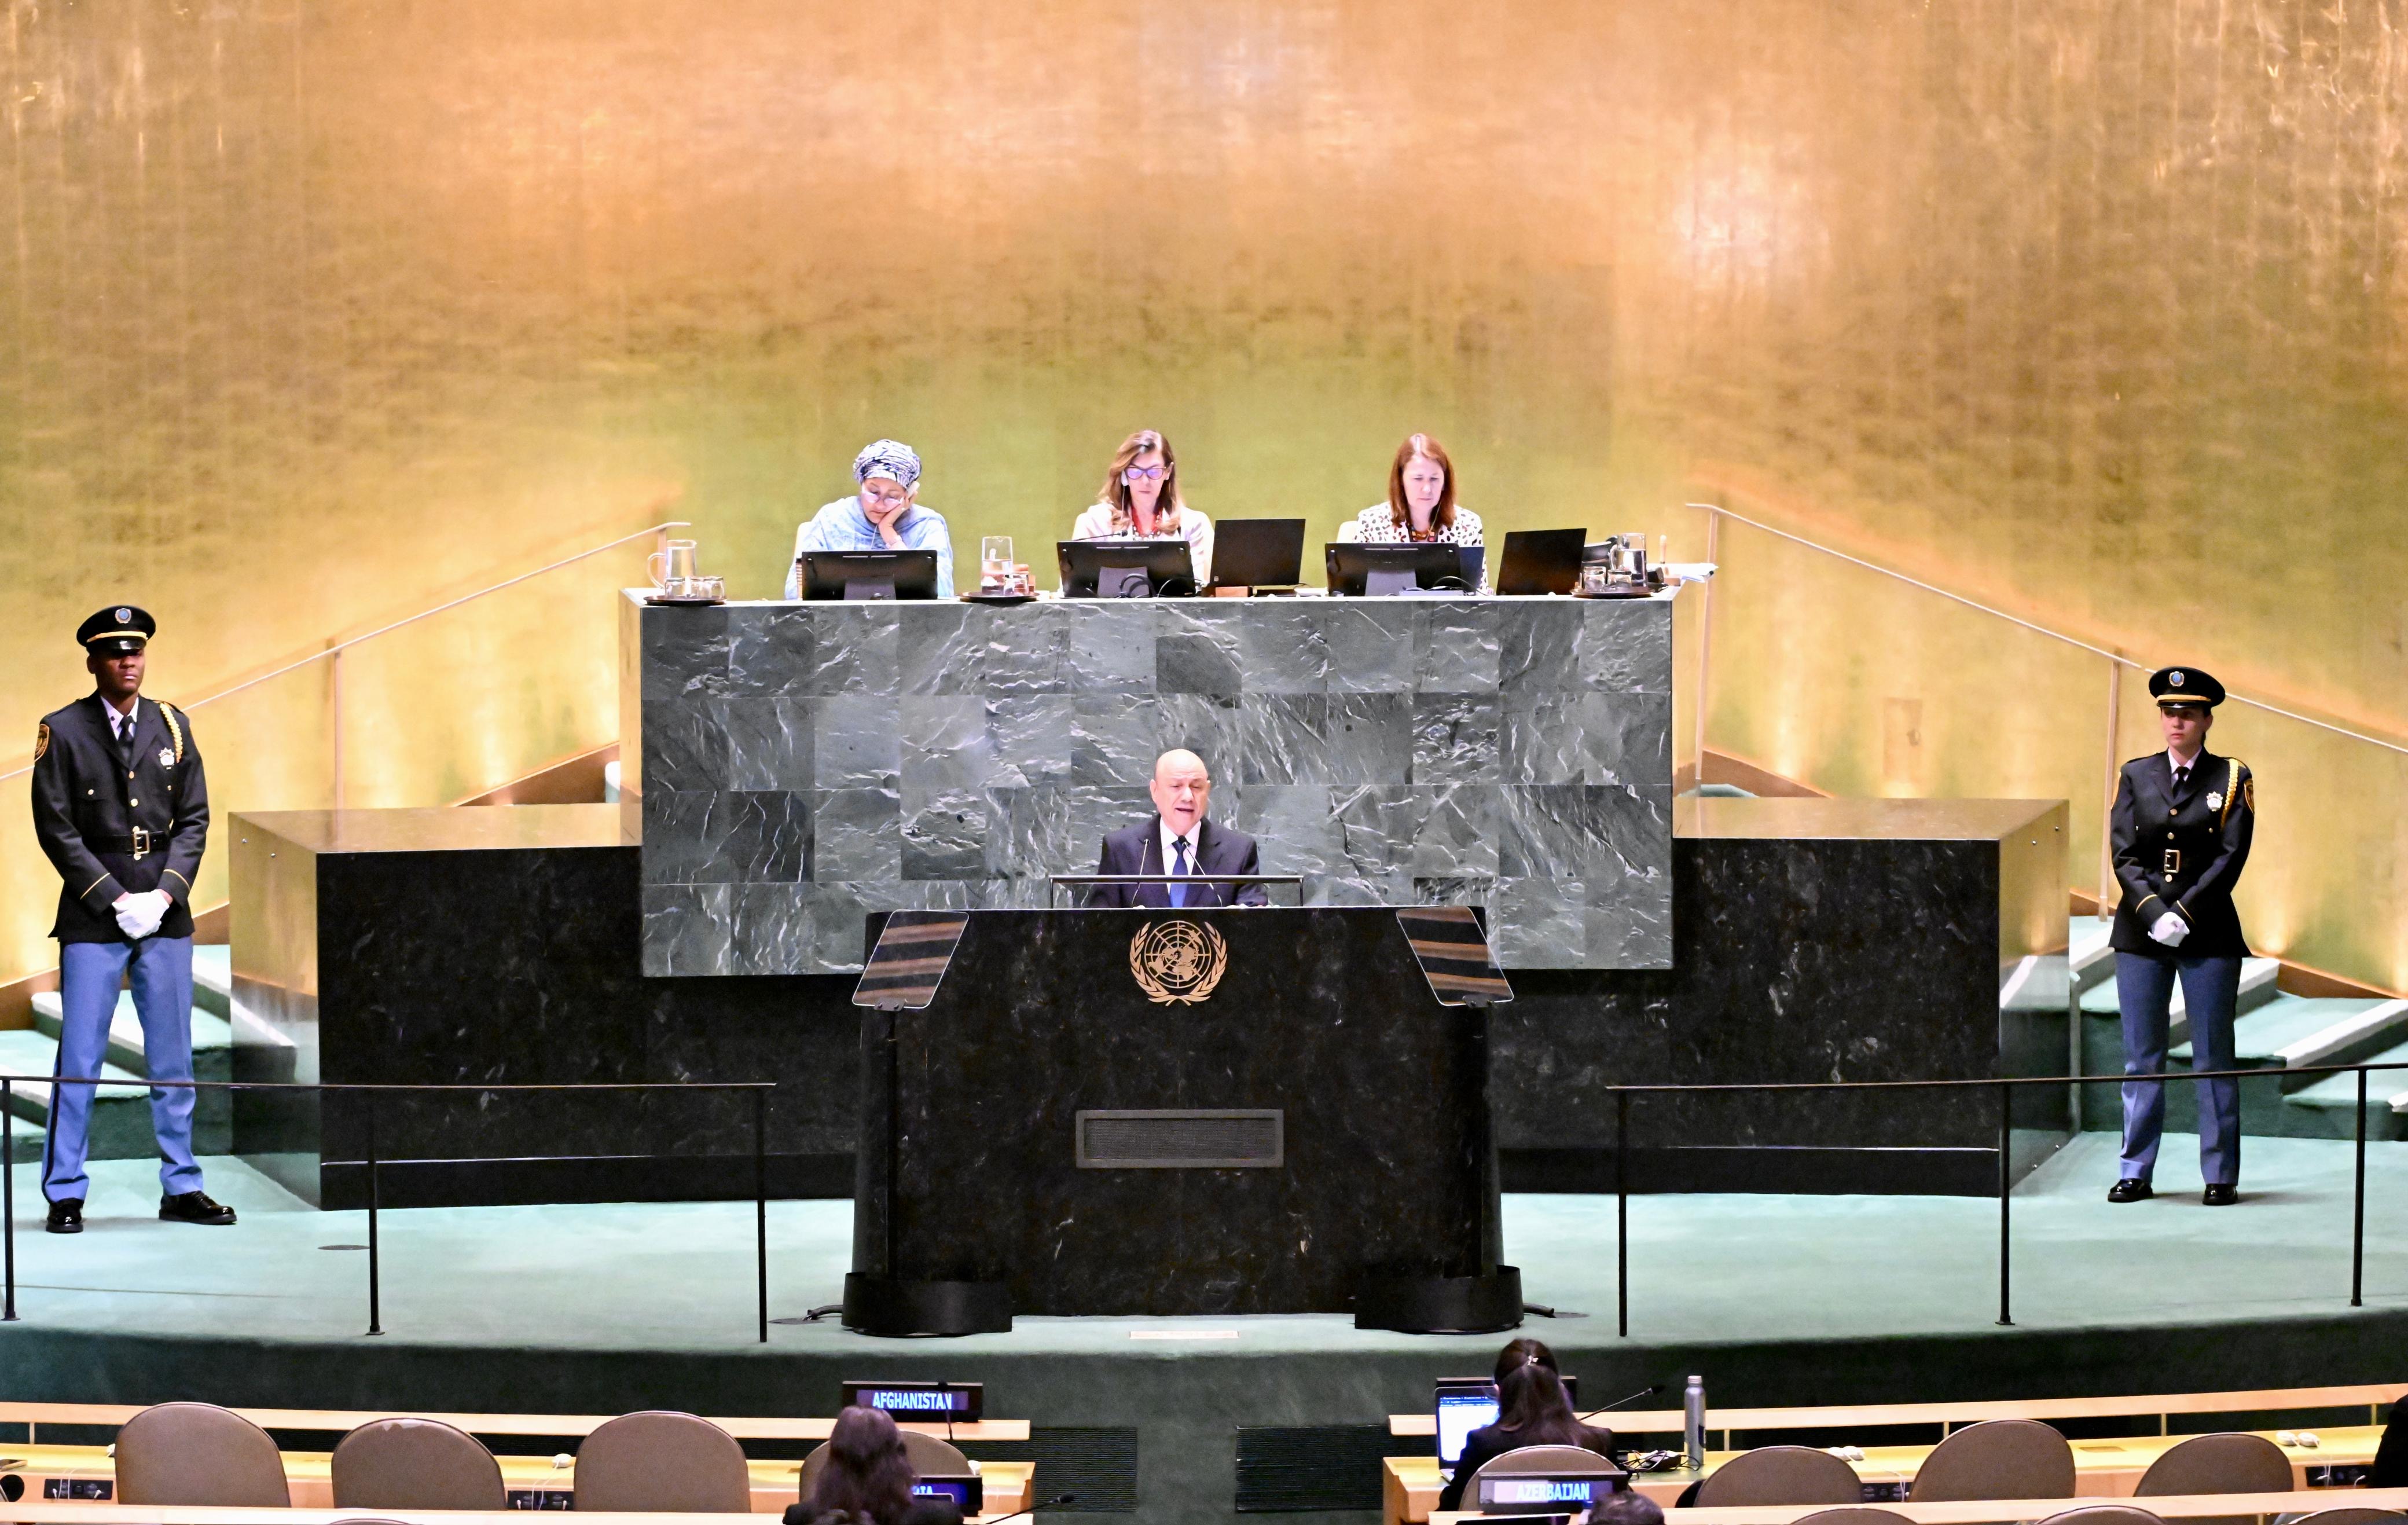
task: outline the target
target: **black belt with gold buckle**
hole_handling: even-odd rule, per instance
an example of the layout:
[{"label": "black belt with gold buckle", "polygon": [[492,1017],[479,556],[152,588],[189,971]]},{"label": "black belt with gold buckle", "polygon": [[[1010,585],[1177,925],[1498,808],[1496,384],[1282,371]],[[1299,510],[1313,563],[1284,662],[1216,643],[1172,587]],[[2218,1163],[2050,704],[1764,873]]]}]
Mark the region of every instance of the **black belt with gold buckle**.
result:
[{"label": "black belt with gold buckle", "polygon": [[146,828],[136,827],[131,831],[132,858],[138,862],[151,850],[153,834]]},{"label": "black belt with gold buckle", "polygon": [[2163,872],[2169,877],[2180,871],[2183,853],[2177,848],[2165,848],[2163,852]]}]

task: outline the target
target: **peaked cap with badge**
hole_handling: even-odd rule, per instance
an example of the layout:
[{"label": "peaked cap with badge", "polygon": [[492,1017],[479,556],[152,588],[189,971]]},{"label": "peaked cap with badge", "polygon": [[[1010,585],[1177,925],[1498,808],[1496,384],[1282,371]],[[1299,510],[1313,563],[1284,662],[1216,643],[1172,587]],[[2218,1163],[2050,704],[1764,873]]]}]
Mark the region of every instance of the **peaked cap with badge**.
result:
[{"label": "peaked cap with badge", "polygon": [[[2179,783],[2168,752],[2158,751],[2124,764],[2111,819],[2113,860],[2121,893],[2110,942],[2118,951],[2172,958],[2178,954],[2149,937],[2148,928],[2170,910],[2190,926],[2178,950],[2181,957],[2248,957],[2231,891],[2247,860],[2254,831],[2254,783],[2245,763],[2201,749]],[[2160,708],[2197,706],[2211,710],[2227,698],[2223,684],[2195,667],[2168,667],[2150,675],[2148,689]]]},{"label": "peaked cap with badge", "polygon": [[[193,934],[189,898],[206,845],[209,813],[202,760],[187,717],[172,706],[137,696],[130,734],[121,741],[107,700],[95,692],[44,717],[37,729],[32,792],[36,837],[64,881],[51,935],[64,942],[125,941],[112,908],[121,896],[159,889],[173,901],[156,935],[172,938]],[[134,605],[114,605],[94,612],[77,628],[77,642],[94,655],[112,656],[145,648],[157,630],[151,614]]]}]

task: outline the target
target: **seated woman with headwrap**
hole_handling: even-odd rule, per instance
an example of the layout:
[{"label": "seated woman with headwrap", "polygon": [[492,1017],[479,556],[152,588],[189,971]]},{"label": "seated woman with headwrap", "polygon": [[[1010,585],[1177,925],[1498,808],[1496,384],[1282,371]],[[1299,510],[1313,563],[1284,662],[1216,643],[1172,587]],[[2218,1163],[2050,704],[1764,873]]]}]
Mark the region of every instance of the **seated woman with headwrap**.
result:
[{"label": "seated woman with headwrap", "polygon": [[785,598],[800,598],[798,557],[811,551],[934,550],[938,554],[937,594],[940,598],[953,597],[953,554],[949,530],[943,516],[915,502],[922,463],[910,447],[891,439],[879,439],[864,449],[853,463],[859,493],[829,502],[799,527],[784,586]]},{"label": "seated woman with headwrap", "polygon": [[1210,584],[1213,536],[1211,523],[1203,513],[1183,504],[1177,482],[1175,459],[1168,439],[1149,428],[1130,435],[1115,453],[1096,503],[1078,515],[1071,535],[1076,540],[1165,537],[1183,539],[1188,545],[1194,580],[1198,589]]}]

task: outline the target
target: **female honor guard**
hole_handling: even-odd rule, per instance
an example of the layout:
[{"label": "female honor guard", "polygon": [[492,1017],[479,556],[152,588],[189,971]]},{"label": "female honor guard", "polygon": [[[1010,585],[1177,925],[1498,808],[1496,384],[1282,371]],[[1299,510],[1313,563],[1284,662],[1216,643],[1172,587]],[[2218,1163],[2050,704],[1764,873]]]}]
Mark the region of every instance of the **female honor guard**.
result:
[{"label": "female honor guard", "polygon": [[[78,630],[97,691],[43,719],[36,739],[31,801],[37,839],[64,881],[52,933],[61,942],[62,1032],[55,1075],[97,1075],[104,1061],[121,979],[129,973],[150,1079],[190,1081],[193,923],[188,899],[205,847],[209,816],[201,759],[188,722],[179,711],[139,697],[153,619],[139,608],[122,606],[93,613]],[[192,1147],[193,1089],[172,1086],[150,1090],[150,1104],[161,1165],[161,1219],[198,1224],[231,1225],[236,1214],[207,1197]],[[84,1167],[93,1086],[54,1086],[42,1176],[50,1233],[80,1233],[88,1179]]]},{"label": "female honor guard", "polygon": [[[2230,895],[2249,854],[2254,826],[2254,792],[2250,771],[2242,762],[2207,752],[2203,743],[2225,692],[2218,681],[2194,668],[2167,668],[2149,679],[2168,749],[2124,765],[2111,823],[2113,859],[2122,893],[2112,933],[2128,1076],[2162,1072],[2168,1057],[2171,995],[2178,978],[2183,989],[2195,1070],[2229,1071],[2234,1067],[2234,1023],[2242,960],[2248,955]],[[2199,1080],[2199,1130],[2205,1205],[2235,1202],[2241,1143],[2238,1082],[2229,1079]],[[2123,1086],[2124,1121],[2120,1179],[2108,1194],[2114,1203],[2147,1200],[2164,1121],[2163,1082],[2127,1080]]]}]

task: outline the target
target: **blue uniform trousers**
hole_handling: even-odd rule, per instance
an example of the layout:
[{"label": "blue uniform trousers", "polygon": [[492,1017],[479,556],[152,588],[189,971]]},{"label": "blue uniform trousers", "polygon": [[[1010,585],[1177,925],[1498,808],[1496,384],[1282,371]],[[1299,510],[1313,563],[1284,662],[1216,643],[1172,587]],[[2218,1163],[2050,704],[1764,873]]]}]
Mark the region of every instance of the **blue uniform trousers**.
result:
[{"label": "blue uniform trousers", "polygon": [[[193,939],[152,937],[138,942],[67,942],[61,945],[63,1027],[55,1074],[100,1074],[121,982],[131,966],[130,985],[142,1029],[149,1076],[158,1080],[190,1080]],[[51,1201],[84,1199],[90,1186],[85,1167],[93,1087],[87,1085],[54,1085],[45,1153],[44,1193]],[[163,1194],[178,1194],[201,1189],[204,1178],[191,1150],[194,1090],[178,1086],[150,1089],[150,1106],[159,1154]]]},{"label": "blue uniform trousers", "polygon": [[[2158,957],[2118,951],[2116,957],[2117,990],[2128,1075],[2164,1072],[2168,1057],[2171,1000],[2177,977],[2184,994],[2195,1070],[2234,1069],[2234,1023],[2242,960],[2237,957]],[[2201,1176],[2207,1185],[2237,1185],[2241,1148],[2239,1085],[2235,1079],[2197,1081]],[[2127,1080],[2123,1086],[2122,1178],[2147,1180],[2153,1175],[2164,1118],[2164,1083]]]}]

